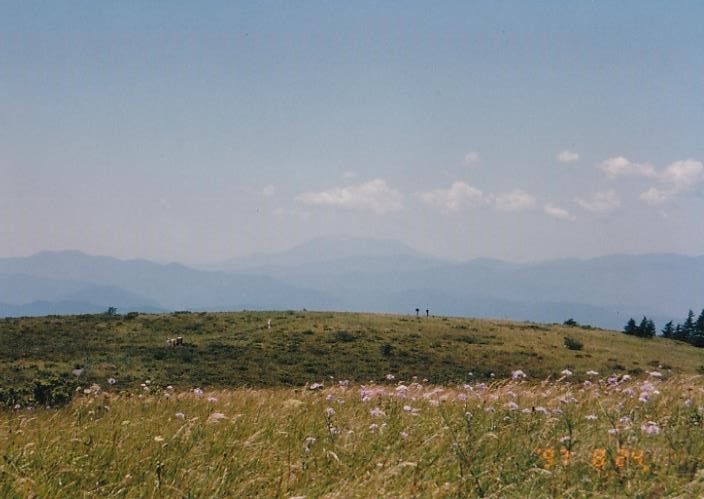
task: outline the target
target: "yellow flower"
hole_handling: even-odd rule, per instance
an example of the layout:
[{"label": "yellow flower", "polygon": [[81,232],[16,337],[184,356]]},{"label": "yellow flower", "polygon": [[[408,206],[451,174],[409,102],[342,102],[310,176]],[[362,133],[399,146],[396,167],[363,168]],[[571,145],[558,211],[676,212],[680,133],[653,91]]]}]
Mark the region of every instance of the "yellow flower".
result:
[{"label": "yellow flower", "polygon": [[543,461],[543,467],[546,469],[550,469],[554,465],[555,453],[554,449],[550,448],[537,448],[533,450]]},{"label": "yellow flower", "polygon": [[603,448],[598,448],[593,451],[592,456],[591,463],[594,468],[600,471],[604,469],[606,462],[606,450]]},{"label": "yellow flower", "polygon": [[562,458],[562,462],[563,466],[568,466],[570,463],[571,455],[572,453],[567,449],[563,447],[560,450],[560,451]]},{"label": "yellow flower", "polygon": [[622,448],[618,450],[615,460],[616,467],[620,469],[625,467],[627,463],[628,458],[631,456],[631,452],[627,448]]}]

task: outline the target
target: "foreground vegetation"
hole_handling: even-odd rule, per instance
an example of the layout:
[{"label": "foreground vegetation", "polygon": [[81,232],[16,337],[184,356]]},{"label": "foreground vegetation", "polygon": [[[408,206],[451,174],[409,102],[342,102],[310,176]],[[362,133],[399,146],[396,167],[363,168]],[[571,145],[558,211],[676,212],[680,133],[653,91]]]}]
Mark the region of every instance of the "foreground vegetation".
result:
[{"label": "foreground vegetation", "polygon": [[344,380],[325,379],[304,388],[246,389],[201,392],[198,388],[183,392],[145,382],[139,393],[106,394],[98,386],[88,387],[67,406],[60,409],[21,409],[0,411],[0,496],[5,497],[440,497],[456,496],[513,497],[622,497],[699,496],[704,493],[704,440],[701,436],[704,413],[704,386],[700,377],[677,377],[661,382],[660,372],[651,372],[647,379],[629,380],[628,376],[604,378],[590,372],[591,382],[571,383],[567,370],[560,381],[538,383],[522,381],[523,372],[514,373],[516,381],[439,386],[412,379],[388,379],[385,384],[354,385]]},{"label": "foreground vegetation", "polygon": [[[198,313],[103,315],[9,319],[0,320],[0,405],[59,405],[68,401],[78,386],[103,385],[111,378],[114,391],[133,389],[147,379],[158,385],[187,389],[197,386],[211,388],[299,386],[332,376],[363,383],[382,380],[389,371],[406,380],[421,372],[433,384],[458,383],[507,378],[514,369],[523,369],[535,380],[559,378],[561,369],[570,368],[577,380],[585,380],[585,372],[593,368],[601,372],[639,375],[656,368],[667,374],[698,374],[704,367],[704,351],[676,341],[658,338],[644,339],[591,328],[458,318],[303,312],[242,312],[238,313]],[[166,347],[166,339],[182,335],[185,345],[172,348]]]}]

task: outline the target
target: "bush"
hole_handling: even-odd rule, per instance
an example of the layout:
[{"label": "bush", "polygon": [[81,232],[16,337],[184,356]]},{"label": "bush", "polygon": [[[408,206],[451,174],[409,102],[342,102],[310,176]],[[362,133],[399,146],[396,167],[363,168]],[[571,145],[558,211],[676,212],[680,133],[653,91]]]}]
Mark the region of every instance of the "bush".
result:
[{"label": "bush", "polygon": [[0,387],[0,406],[13,407],[16,405],[25,406],[37,405],[46,406],[59,406],[64,405],[70,401],[77,385],[77,381],[65,377],[53,376],[47,378],[39,379],[29,382],[12,386]]},{"label": "bush", "polygon": [[345,330],[337,330],[333,335],[332,339],[336,342],[351,342],[356,340],[355,335]]},{"label": "bush", "polygon": [[579,351],[583,349],[583,343],[575,339],[565,335],[564,340],[564,344],[568,349],[573,350]]}]

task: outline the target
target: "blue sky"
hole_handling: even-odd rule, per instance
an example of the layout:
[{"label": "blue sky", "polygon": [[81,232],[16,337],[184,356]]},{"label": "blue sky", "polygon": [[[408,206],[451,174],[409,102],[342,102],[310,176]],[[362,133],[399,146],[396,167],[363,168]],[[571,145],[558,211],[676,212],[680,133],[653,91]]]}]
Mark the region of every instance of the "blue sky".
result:
[{"label": "blue sky", "polygon": [[21,2],[0,2],[0,250],[1,256],[25,255],[45,249],[80,249],[91,253],[193,262],[211,262],[251,253],[277,251],[315,237],[333,235],[399,239],[424,252],[454,259],[490,257],[521,261],[615,253],[674,252],[703,255],[704,175],[704,8],[699,2],[352,2],[347,5],[335,2]]}]

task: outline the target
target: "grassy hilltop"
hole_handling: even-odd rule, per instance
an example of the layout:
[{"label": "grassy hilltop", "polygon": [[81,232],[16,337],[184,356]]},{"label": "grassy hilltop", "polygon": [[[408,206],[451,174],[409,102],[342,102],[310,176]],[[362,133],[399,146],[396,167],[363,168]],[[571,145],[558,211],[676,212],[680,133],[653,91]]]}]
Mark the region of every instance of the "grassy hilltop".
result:
[{"label": "grassy hilltop", "polygon": [[[0,394],[20,393],[18,387],[32,387],[25,395],[40,395],[52,379],[64,380],[74,396],[65,406],[45,410],[27,401],[0,409],[0,497],[517,497],[695,497],[704,493],[704,389],[702,383],[702,350],[664,339],[639,339],[611,331],[486,320],[308,312],[246,313],[49,317],[0,321]],[[186,346],[167,349],[165,338],[183,335]],[[583,344],[581,351],[565,347],[565,335]],[[527,379],[505,380],[515,368],[525,371]]]},{"label": "grassy hilltop", "polygon": [[[359,381],[382,380],[388,372],[404,379],[426,378],[432,383],[457,382],[508,376],[514,369],[523,369],[532,380],[558,376],[561,369],[570,368],[579,380],[587,370],[636,374],[656,368],[667,373],[695,374],[704,368],[704,351],[672,340],[636,338],[605,330],[492,320],[458,318],[290,311],[280,312],[196,313],[62,316],[0,320],[0,377],[4,387],[60,374],[83,384],[95,382],[103,386],[109,377],[117,379],[116,389],[129,388],[145,380],[177,387],[296,386],[332,378]],[[184,347],[166,348],[166,338],[184,336]],[[583,344],[582,350],[570,350],[564,345],[566,336]],[[69,374],[75,369],[83,369],[79,378]]]}]

